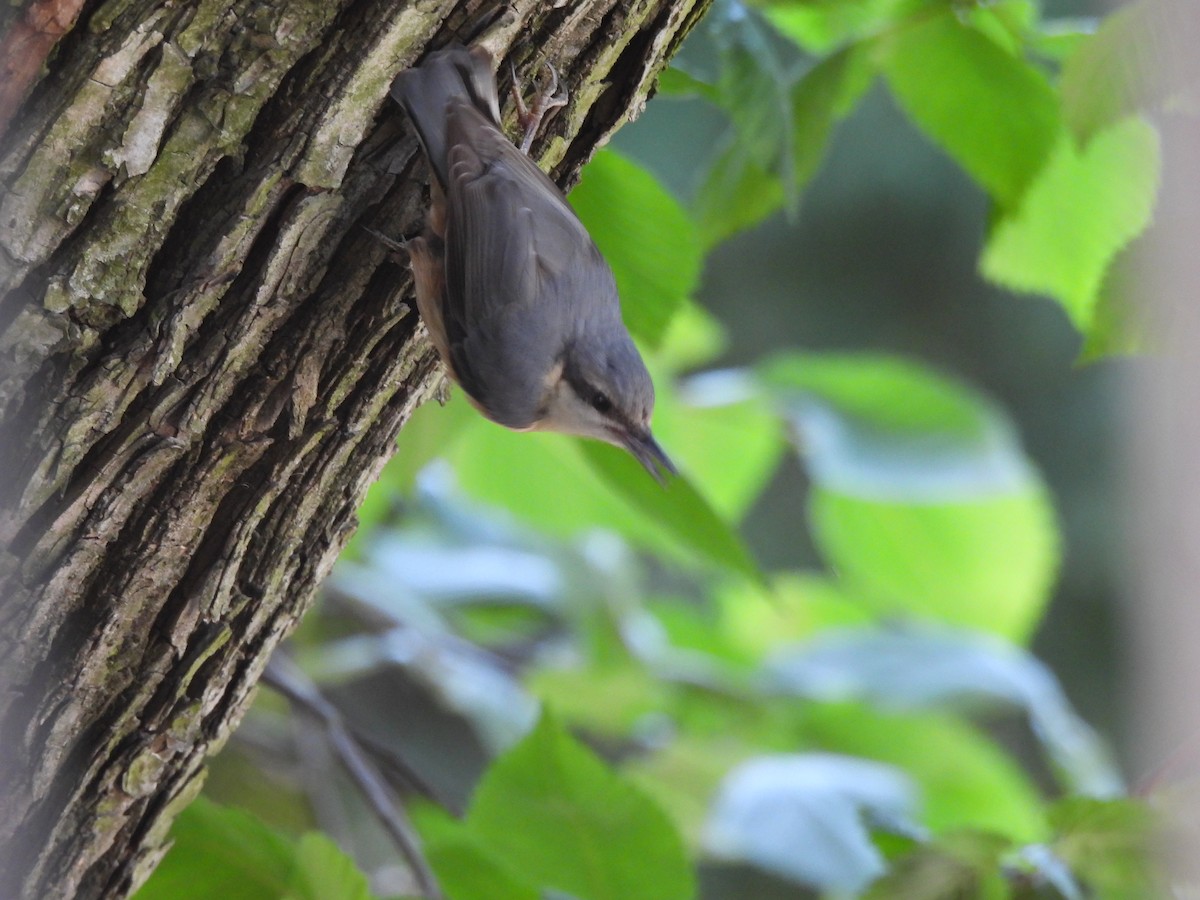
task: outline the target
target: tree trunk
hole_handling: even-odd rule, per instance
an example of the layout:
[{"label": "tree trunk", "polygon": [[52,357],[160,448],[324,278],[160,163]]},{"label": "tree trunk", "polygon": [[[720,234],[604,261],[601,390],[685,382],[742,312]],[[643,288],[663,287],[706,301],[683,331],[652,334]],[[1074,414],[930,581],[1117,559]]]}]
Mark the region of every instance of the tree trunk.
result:
[{"label": "tree trunk", "polygon": [[8,19],[3,51],[15,115],[0,147],[0,437],[6,476],[0,490],[0,890],[3,898],[120,897],[137,887],[160,857],[171,818],[199,790],[205,761],[236,726],[270,652],[297,622],[354,526],[354,512],[413,408],[437,390],[442,377],[412,306],[408,269],[360,225],[398,236],[417,230],[428,177],[402,115],[385,97],[393,74],[464,29],[486,28],[482,41],[531,80],[544,60],[556,63],[572,97],[536,146],[544,166],[565,186],[601,141],[642,105],[658,71],[706,5],[706,0],[510,0],[293,0],[109,0],[103,3],[38,0]]}]

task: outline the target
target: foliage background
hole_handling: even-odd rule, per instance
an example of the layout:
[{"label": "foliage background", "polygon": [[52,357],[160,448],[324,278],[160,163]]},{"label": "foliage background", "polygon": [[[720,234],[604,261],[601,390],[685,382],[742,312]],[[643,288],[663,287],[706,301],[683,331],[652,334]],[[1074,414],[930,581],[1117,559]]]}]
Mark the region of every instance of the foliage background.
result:
[{"label": "foliage background", "polygon": [[[642,118],[589,166],[572,199],[615,268],[630,326],[647,352],[661,392],[655,428],[688,477],[663,492],[621,454],[549,435],[511,435],[480,420],[460,398],[419,411],[362,514],[364,525],[325,597],[288,650],[299,665],[273,674],[320,691],[415,818],[431,868],[450,898],[757,896],[1149,896],[1154,889],[1141,849],[1145,801],[1127,798],[1121,773],[1123,668],[1114,610],[1123,554],[1116,480],[1117,408],[1136,331],[1126,320],[1121,282],[1129,244],[1147,224],[1159,173],[1157,135],[1134,111],[1156,112],[1161,95],[1129,73],[1116,87],[1104,79],[1132,26],[1154,32],[1153,16],[1127,12],[1095,37],[1098,9],[1067,3],[858,0],[844,2],[717,3]],[[143,896],[416,896],[410,870],[336,764],[327,728],[268,691],[213,769],[207,795],[255,816],[204,802],[181,820],[176,847]]]}]

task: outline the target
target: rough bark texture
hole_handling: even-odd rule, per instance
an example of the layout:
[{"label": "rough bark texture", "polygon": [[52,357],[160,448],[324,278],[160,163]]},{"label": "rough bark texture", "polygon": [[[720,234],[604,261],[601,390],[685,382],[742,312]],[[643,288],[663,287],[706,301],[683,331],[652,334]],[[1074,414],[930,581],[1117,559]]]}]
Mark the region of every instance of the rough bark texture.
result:
[{"label": "rough bark texture", "polygon": [[354,512],[414,407],[438,389],[440,373],[411,305],[408,270],[359,225],[402,236],[418,227],[427,176],[403,118],[385,98],[393,74],[499,6],[484,43],[530,77],[545,59],[557,64],[572,95],[534,151],[561,184],[569,184],[598,144],[640,107],[662,65],[704,7],[706,0],[581,0],[577,2],[390,0],[112,0],[85,3],[70,31],[30,52],[50,53],[0,146],[0,445],[4,452],[0,510],[0,897],[108,897],[128,894],[159,860],[170,821],[199,788],[204,762],[235,726],[271,651],[296,622],[354,526]]}]

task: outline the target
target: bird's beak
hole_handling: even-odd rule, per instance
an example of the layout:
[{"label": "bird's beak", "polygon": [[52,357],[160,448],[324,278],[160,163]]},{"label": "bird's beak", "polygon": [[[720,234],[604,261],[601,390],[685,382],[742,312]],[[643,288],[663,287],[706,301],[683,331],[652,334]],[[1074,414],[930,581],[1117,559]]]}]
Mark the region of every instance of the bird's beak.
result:
[{"label": "bird's beak", "polygon": [[678,471],[667,455],[655,440],[648,430],[642,434],[631,433],[624,435],[624,446],[646,469],[660,484],[665,485],[667,480],[666,475],[678,475]]}]

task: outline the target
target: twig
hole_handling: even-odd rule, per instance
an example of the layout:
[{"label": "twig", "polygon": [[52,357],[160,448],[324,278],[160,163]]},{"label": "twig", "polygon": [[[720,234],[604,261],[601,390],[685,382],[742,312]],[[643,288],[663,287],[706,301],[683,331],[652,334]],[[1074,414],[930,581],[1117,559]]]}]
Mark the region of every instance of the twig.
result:
[{"label": "twig", "polygon": [[340,713],[320,692],[316,685],[291,661],[277,653],[270,660],[263,674],[263,682],[279,693],[295,706],[321,724],[334,751],[350,777],[354,781],[411,868],[424,897],[439,900],[444,897],[423,854],[419,838],[390,788],[349,731]]}]

